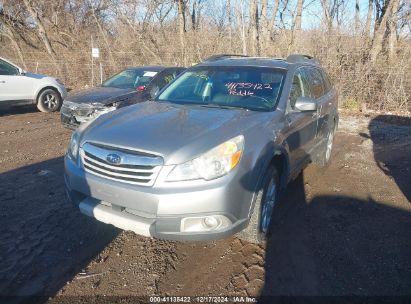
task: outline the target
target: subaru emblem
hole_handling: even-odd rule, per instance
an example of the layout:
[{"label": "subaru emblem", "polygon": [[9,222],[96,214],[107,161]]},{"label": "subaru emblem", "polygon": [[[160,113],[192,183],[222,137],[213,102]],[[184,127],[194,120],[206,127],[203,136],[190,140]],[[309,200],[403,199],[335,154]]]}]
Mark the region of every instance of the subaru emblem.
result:
[{"label": "subaru emblem", "polygon": [[108,154],[106,158],[107,161],[111,164],[115,165],[119,165],[121,162],[121,157],[119,155],[115,154]]}]

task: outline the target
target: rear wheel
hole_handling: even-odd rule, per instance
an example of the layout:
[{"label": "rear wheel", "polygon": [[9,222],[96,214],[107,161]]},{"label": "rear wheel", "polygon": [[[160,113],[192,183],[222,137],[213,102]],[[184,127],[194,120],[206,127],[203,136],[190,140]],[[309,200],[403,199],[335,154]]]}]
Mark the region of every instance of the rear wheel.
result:
[{"label": "rear wheel", "polygon": [[264,176],[262,189],[258,191],[253,212],[250,219],[249,226],[238,234],[238,238],[254,243],[261,243],[266,241],[268,236],[272,217],[278,204],[279,194],[279,177],[277,169],[271,165]]},{"label": "rear wheel", "polygon": [[38,95],[37,102],[37,108],[42,112],[48,112],[46,113],[54,112],[59,110],[62,104],[62,99],[60,95],[56,90],[52,89],[45,89]]},{"label": "rear wheel", "polygon": [[333,146],[335,132],[335,128],[333,126],[329,131],[327,135],[326,142],[325,142],[323,150],[320,156],[320,166],[325,167],[330,163],[332,150]]}]

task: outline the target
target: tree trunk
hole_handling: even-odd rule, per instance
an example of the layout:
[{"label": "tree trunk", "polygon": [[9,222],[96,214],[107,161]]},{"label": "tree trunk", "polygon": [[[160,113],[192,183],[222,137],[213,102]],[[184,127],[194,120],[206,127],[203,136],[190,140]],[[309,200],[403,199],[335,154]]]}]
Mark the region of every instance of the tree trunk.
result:
[{"label": "tree trunk", "polygon": [[389,1],[387,0],[386,8],[382,11],[384,11],[380,21],[379,25],[374,34],[374,38],[372,44],[370,52],[370,58],[371,62],[375,62],[377,59],[383,48],[384,38],[385,33],[387,32],[387,28],[388,22],[392,15],[393,7],[396,0],[391,0]]},{"label": "tree trunk", "polygon": [[247,55],[248,51],[247,49],[246,28],[245,24],[244,7],[244,0],[240,0],[240,10],[237,9],[237,21],[238,25],[240,28],[241,37],[242,45],[242,50],[244,55]]},{"label": "tree trunk", "polygon": [[196,21],[197,23],[196,17],[197,19],[196,11],[196,7],[197,3],[196,0],[194,0],[192,4],[191,21],[192,30],[195,31],[196,29]]},{"label": "tree trunk", "polygon": [[228,29],[229,41],[229,45],[230,53],[234,52],[231,50],[233,49],[232,44],[232,26],[231,5],[231,1],[229,0],[227,0],[226,9],[227,16],[228,18]]},{"label": "tree trunk", "polygon": [[259,47],[259,26],[258,13],[258,9],[257,0],[250,0],[249,15],[250,13],[250,25],[251,43],[251,47],[252,55],[254,56],[258,56],[260,52]]},{"label": "tree trunk", "polygon": [[185,35],[186,31],[185,26],[185,5],[184,0],[177,0],[178,10],[178,23],[180,39],[181,53],[182,63],[183,61],[184,66],[188,65],[187,64],[186,52],[186,42]]},{"label": "tree trunk", "polygon": [[95,9],[91,8],[93,17],[102,36],[108,52],[109,54],[110,60],[112,64],[115,68],[116,67],[116,63],[113,55],[109,41],[108,41],[106,33],[103,28],[100,21],[97,17],[96,12],[95,14]]},{"label": "tree trunk", "polygon": [[333,18],[332,13],[330,8],[330,4],[329,0],[321,0],[321,4],[323,9],[324,23],[325,21],[326,27],[328,32],[331,32],[333,24]]},{"label": "tree trunk", "polygon": [[279,4],[280,0],[274,0],[271,18],[268,25],[267,37],[264,37],[264,40],[267,48],[269,48],[269,47],[271,40],[272,35],[273,37],[273,32],[277,14],[279,8]]},{"label": "tree trunk", "polygon": [[294,30],[297,34],[301,32],[301,24],[303,5],[304,0],[298,0],[296,10],[296,14],[294,24]]},{"label": "tree trunk", "polygon": [[259,42],[260,42],[260,49],[263,54],[266,55],[267,45],[267,38],[270,34],[269,29],[269,22],[267,14],[268,14],[268,0],[262,0],[261,3],[261,10],[260,25],[261,38]]},{"label": "tree trunk", "polygon": [[6,33],[1,33],[0,31],[0,35],[3,35],[8,38],[11,42],[11,43],[17,54],[24,69],[27,70],[27,65],[26,65],[22,50],[19,44],[13,31],[13,28],[2,20],[0,18],[0,22],[3,26],[4,32]]},{"label": "tree trunk", "polygon": [[37,25],[37,29],[39,36],[41,39],[48,53],[53,60],[57,66],[56,58],[56,54],[54,50],[48,37],[48,35],[42,22],[38,14],[38,13],[32,5],[30,0],[23,0],[24,4],[32,18],[33,18]]},{"label": "tree trunk", "polygon": [[368,10],[363,34],[367,39],[368,40],[370,36],[371,24],[371,20],[374,9],[373,11],[373,0],[369,0],[368,3]]},{"label": "tree trunk", "polygon": [[262,52],[264,52],[264,55],[268,55],[267,51],[268,52],[273,32],[273,28],[275,23],[276,17],[278,11],[279,3],[280,0],[274,0],[273,3],[272,14],[270,19],[268,16],[268,2],[267,0],[263,0],[261,3],[261,16],[260,20],[261,28],[261,38]]},{"label": "tree trunk", "polygon": [[396,56],[397,35],[397,14],[399,6],[399,0],[390,0],[394,2],[393,5],[390,18],[388,22],[388,53],[390,61],[394,60]]},{"label": "tree trunk", "polygon": [[355,32],[356,36],[360,35],[360,9],[359,0],[356,0],[355,7]]},{"label": "tree trunk", "polygon": [[297,44],[297,43],[300,39],[301,35],[301,24],[303,5],[304,0],[298,0],[297,2],[295,19],[294,20],[293,30],[292,37],[292,44],[293,48],[295,48]]}]

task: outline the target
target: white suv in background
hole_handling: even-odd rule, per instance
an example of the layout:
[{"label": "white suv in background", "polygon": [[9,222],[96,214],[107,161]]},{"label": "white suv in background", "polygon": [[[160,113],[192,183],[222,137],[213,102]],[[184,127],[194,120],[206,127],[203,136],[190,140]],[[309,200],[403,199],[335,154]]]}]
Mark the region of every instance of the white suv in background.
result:
[{"label": "white suv in background", "polygon": [[27,72],[9,61],[0,57],[0,107],[7,106],[14,106],[24,104],[35,104],[40,111],[45,112],[53,112],[59,110],[67,93],[63,83],[59,80],[55,78],[43,75]]}]

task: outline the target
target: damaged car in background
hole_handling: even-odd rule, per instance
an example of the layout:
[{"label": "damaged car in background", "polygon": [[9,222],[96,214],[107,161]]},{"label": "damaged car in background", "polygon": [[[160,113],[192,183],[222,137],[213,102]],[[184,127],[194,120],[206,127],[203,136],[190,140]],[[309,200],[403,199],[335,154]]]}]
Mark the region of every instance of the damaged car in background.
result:
[{"label": "damaged car in background", "polygon": [[74,129],[82,123],[90,121],[105,113],[153,98],[161,89],[177,77],[185,68],[179,67],[145,66],[147,67],[136,67],[128,68],[122,71],[103,82],[100,86],[71,93],[64,101],[61,111],[61,121],[63,126],[72,129]]}]

